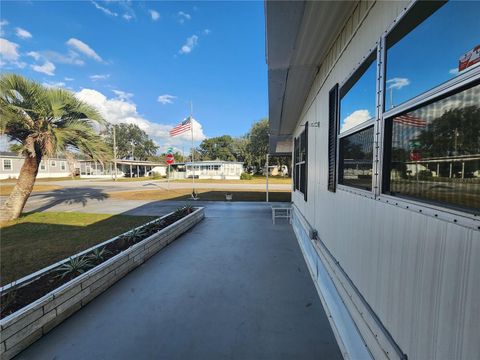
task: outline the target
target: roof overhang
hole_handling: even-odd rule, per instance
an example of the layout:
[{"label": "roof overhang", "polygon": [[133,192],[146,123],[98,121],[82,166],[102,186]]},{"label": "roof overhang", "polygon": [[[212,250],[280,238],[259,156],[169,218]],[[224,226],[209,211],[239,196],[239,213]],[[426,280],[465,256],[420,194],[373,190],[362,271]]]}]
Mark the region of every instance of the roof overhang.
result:
[{"label": "roof overhang", "polygon": [[271,137],[291,135],[300,116],[307,97],[320,65],[323,61],[330,47],[356,4],[354,1],[266,1],[265,5],[266,19],[266,46],[268,70],[269,102],[269,124]]}]

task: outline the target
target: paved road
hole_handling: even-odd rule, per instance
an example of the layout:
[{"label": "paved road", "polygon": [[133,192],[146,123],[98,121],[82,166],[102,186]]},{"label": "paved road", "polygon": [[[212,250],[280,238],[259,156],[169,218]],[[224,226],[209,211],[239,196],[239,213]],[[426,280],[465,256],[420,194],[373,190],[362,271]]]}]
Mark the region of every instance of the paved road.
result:
[{"label": "paved road", "polygon": [[205,220],[135,270],[19,355],[16,359],[117,359],[233,359],[327,359],[332,360],[343,359],[303,258],[291,226],[285,222],[272,225],[269,208],[264,204],[240,203],[217,203],[207,207]]},{"label": "paved road", "polygon": [[[24,212],[38,211],[75,212],[117,214],[122,213],[132,215],[161,215],[186,203],[188,201],[126,200],[118,200],[109,198],[108,193],[114,192],[127,191],[169,189],[191,189],[191,183],[172,183],[168,184],[164,181],[156,181],[152,180],[133,182],[114,182],[87,180],[37,182],[44,184],[61,186],[61,189],[45,192],[39,192],[33,193],[28,200]],[[264,190],[264,184],[234,184],[200,183],[195,186],[199,189],[213,189],[226,190],[231,189],[254,190]],[[270,186],[270,190],[290,190],[291,186],[287,184],[275,184]],[[0,204],[5,201],[7,197],[0,197]]]}]

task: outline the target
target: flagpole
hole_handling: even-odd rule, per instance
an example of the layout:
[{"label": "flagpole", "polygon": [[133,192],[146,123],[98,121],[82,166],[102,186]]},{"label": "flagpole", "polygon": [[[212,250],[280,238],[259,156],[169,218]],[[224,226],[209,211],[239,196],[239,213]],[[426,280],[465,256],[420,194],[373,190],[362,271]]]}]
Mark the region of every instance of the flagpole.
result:
[{"label": "flagpole", "polygon": [[192,117],[193,109],[192,111],[193,106],[191,100],[190,102],[190,126],[191,130],[192,150],[192,167],[193,171],[192,182],[193,191],[192,192],[192,196],[195,192],[195,165],[194,148],[194,144],[193,125]]}]

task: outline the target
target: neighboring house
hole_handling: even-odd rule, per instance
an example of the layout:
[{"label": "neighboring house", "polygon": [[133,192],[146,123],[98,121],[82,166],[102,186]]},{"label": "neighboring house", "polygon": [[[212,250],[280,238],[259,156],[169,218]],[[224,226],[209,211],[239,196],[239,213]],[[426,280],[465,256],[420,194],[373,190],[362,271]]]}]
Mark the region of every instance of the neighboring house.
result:
[{"label": "neighboring house", "polygon": [[163,176],[166,174],[166,165],[162,163],[148,161],[121,159],[116,160],[117,170],[115,173],[115,165],[113,161],[111,161],[104,163],[88,160],[82,160],[78,161],[79,167],[79,174],[81,178],[114,178],[115,176],[120,177],[144,177],[148,176],[153,172],[157,172]]},{"label": "neighboring house", "polygon": [[459,59],[478,45],[480,2],[367,1],[267,1],[266,6],[267,55],[269,88],[270,155],[286,151],[285,139],[289,137],[293,163],[293,228],[345,358],[354,359],[478,359],[480,352],[480,183],[479,179],[480,161],[480,64],[460,70]]},{"label": "neighboring house", "polygon": [[214,160],[212,161],[200,161],[192,163],[192,162],[181,163],[172,165],[171,178],[178,179],[191,178],[193,177],[201,179],[214,179],[237,180],[239,179],[243,171],[244,173],[243,162],[236,162],[228,161]]},{"label": "neighboring house", "polygon": [[[44,178],[67,177],[71,175],[67,160],[64,158],[44,158],[40,164],[37,178]],[[0,179],[17,179],[24,161],[24,157],[12,152],[0,152]]]}]

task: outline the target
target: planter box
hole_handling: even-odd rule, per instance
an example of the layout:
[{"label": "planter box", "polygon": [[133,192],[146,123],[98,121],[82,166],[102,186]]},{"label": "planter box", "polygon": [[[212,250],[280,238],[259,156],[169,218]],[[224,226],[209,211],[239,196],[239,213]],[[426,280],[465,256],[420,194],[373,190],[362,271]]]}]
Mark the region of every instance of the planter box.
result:
[{"label": "planter box", "polygon": [[[111,258],[49,293],[32,303],[10,315],[0,320],[1,331],[0,340],[0,359],[10,359],[37,340],[119,280],[124,276],[177,238],[204,218],[204,208],[197,208],[194,212]],[[13,288],[19,288],[38,278],[69,259],[59,262],[6,286],[1,289],[2,291]],[[117,239],[118,236],[75,255],[80,256]]]}]

